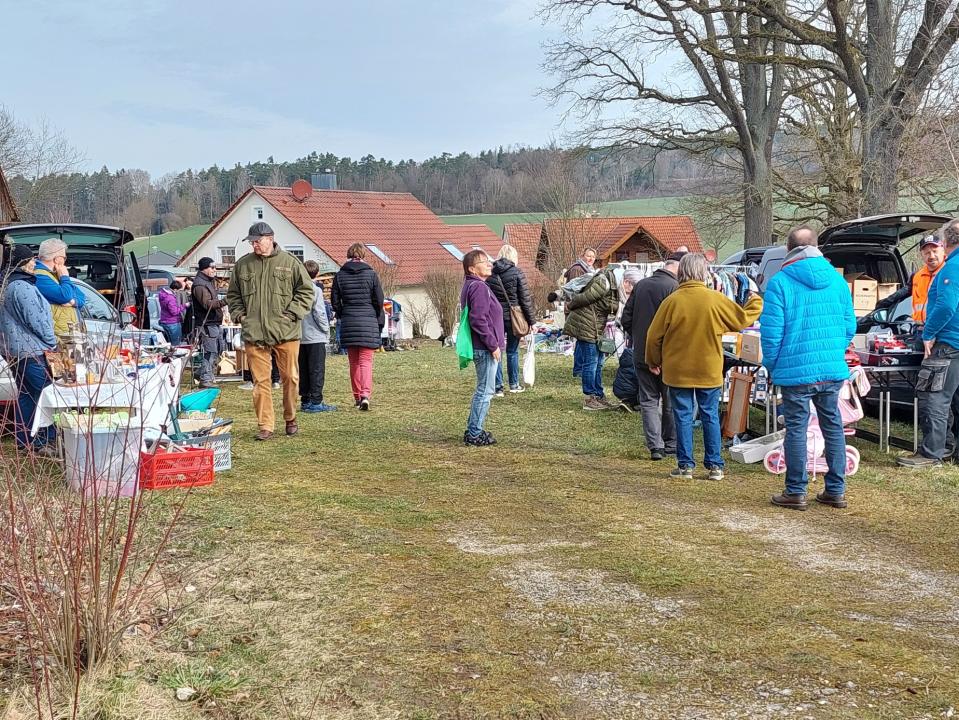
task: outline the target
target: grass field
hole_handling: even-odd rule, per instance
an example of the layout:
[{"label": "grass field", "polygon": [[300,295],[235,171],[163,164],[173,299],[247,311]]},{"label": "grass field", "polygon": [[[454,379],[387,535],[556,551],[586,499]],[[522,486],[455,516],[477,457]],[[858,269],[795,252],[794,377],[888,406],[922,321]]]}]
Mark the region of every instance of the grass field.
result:
[{"label": "grass field", "polygon": [[[585,206],[590,211],[596,210],[601,216],[655,216],[682,213],[680,208],[683,198],[673,197],[665,198],[649,198],[608,202]],[[507,213],[505,214],[482,214],[441,216],[442,220],[449,224],[483,224],[488,226],[498,235],[502,236],[504,224],[541,222],[546,213]]]},{"label": "grass field", "polygon": [[211,225],[195,225],[189,227],[155,236],[138,238],[127,245],[127,250],[135,253],[139,257],[152,252],[154,247],[159,251],[184,254],[206,231]]},{"label": "grass field", "polygon": [[[227,385],[219,412],[235,418],[233,470],[194,494],[172,550],[188,571],[179,582],[196,586],[169,631],[152,638],[130,638],[114,673],[105,673],[80,718],[103,720],[134,718],[330,718],[335,719],[622,718],[941,718],[959,703],[959,469],[919,475],[896,469],[890,457],[863,443],[863,468],[851,481],[849,510],[813,506],[806,514],[775,509],[766,500],[781,484],[760,467],[730,465],[726,481],[667,480],[668,464],[648,461],[638,415],[582,412],[567,357],[539,356],[536,389],[495,401],[487,424],[500,440],[493,448],[463,448],[461,438],[473,382],[471,371],[457,372],[452,351],[433,348],[377,355],[373,413],[350,411],[345,359],[336,355],[328,362],[327,401],[341,404],[340,412],[300,417],[301,436],[255,444],[250,394]],[[186,685],[198,691],[190,702],[176,702],[175,689]]]}]

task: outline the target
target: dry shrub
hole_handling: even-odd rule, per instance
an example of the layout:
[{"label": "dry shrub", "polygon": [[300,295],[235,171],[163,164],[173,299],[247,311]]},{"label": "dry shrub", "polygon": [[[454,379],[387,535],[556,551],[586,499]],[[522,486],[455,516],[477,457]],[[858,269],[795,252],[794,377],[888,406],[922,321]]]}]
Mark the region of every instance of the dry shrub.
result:
[{"label": "dry shrub", "polygon": [[425,337],[425,328],[434,314],[433,308],[429,302],[418,302],[415,300],[409,300],[404,306],[405,310],[405,314],[411,321],[414,338],[419,337]]},{"label": "dry shrub", "polygon": [[[84,430],[86,449],[74,462],[80,487],[92,492],[72,491],[65,482],[65,465],[8,444],[0,445],[0,530],[5,548],[0,556],[0,669],[11,676],[20,697],[29,697],[37,717],[75,717],[83,691],[97,673],[116,657],[125,634],[136,625],[141,632],[152,631],[169,620],[170,588],[183,586],[181,581],[172,582],[168,549],[189,492],[169,490],[167,495],[139,491],[132,497],[121,497],[121,483],[107,481],[126,471],[138,472],[141,420],[132,418],[124,440],[116,440],[109,455]],[[91,491],[98,483],[104,489],[101,497]],[[107,469],[121,451],[124,459]]]},{"label": "dry shrub", "polygon": [[453,328],[458,321],[458,309],[463,280],[463,275],[450,267],[432,269],[425,277],[424,283],[426,293],[432,305],[441,329],[443,338],[451,336]]},{"label": "dry shrub", "polygon": [[394,263],[388,264],[381,261],[377,258],[368,258],[370,263],[378,274],[385,298],[389,298],[394,297],[399,287],[398,283],[399,269],[399,265]]},{"label": "dry shrub", "polygon": [[547,297],[549,293],[556,290],[556,283],[541,272],[534,272],[527,275],[527,278],[533,302],[535,314],[537,318],[547,315],[552,309],[552,304],[548,302]]}]

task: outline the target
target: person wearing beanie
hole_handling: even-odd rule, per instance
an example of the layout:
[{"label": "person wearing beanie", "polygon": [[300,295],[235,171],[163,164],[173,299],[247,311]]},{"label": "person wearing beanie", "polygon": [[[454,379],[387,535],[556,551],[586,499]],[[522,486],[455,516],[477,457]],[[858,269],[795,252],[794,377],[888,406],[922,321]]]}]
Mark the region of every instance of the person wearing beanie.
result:
[{"label": "person wearing beanie", "polygon": [[252,252],[240,257],[234,266],[227,295],[227,302],[233,321],[242,325],[242,337],[254,384],[253,401],[258,427],[255,440],[266,441],[273,437],[275,425],[271,380],[272,361],[275,356],[282,384],[285,431],[289,437],[299,433],[296,420],[299,391],[299,352],[302,333],[302,319],[313,310],[315,298],[314,286],[303,263],[280,248],[274,239],[273,229],[264,221],[251,225],[246,240],[252,245]]},{"label": "person wearing beanie", "polygon": [[663,268],[657,270],[650,276],[639,281],[635,286],[625,305],[621,320],[623,331],[629,338],[633,348],[632,359],[637,382],[637,399],[642,415],[645,441],[652,460],[662,460],[668,454],[676,454],[676,432],[669,399],[669,391],[660,374],[653,373],[645,361],[645,350],[648,330],[660,306],[678,287],[677,273],[680,259],[684,253],[674,253],[667,258]]},{"label": "person wearing beanie", "polygon": [[223,313],[222,308],[227,304],[219,296],[215,280],[216,268],[213,259],[209,257],[201,257],[198,264],[198,272],[194,279],[191,294],[195,340],[201,353],[201,364],[199,376],[199,384],[201,388],[215,387],[214,373],[217,360],[224,347],[222,331]]},{"label": "person wearing beanie", "polygon": [[4,281],[3,301],[0,305],[0,350],[9,365],[18,388],[16,414],[14,420],[15,440],[19,449],[35,451],[45,456],[56,457],[52,443],[54,438],[52,426],[41,430],[31,441],[30,432],[42,390],[52,381],[44,353],[57,347],[51,306],[37,288],[34,256],[29,247],[15,244],[11,250]]}]

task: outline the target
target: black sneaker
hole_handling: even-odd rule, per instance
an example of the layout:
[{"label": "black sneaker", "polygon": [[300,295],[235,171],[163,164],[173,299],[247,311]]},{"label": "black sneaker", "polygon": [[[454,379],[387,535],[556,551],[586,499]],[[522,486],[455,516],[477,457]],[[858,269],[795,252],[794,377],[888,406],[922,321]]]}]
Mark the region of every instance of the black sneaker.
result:
[{"label": "black sneaker", "polygon": [[358,403],[358,407],[360,411],[370,411],[370,402],[368,398],[362,397]]},{"label": "black sneaker", "polygon": [[481,436],[485,438],[487,445],[495,445],[497,441],[492,434],[488,431],[482,431]]},{"label": "black sneaker", "polygon": [[942,461],[935,458],[929,458],[917,452],[916,454],[897,458],[896,462],[898,466],[916,469],[938,468],[942,467]]},{"label": "black sneaker", "polygon": [[654,449],[650,451],[650,459],[654,461],[659,461],[664,459],[665,455],[665,450],[661,449]]},{"label": "black sneaker", "polygon": [[491,444],[485,432],[478,435],[472,436],[464,433],[464,444],[470,446],[483,447],[488,446]]}]

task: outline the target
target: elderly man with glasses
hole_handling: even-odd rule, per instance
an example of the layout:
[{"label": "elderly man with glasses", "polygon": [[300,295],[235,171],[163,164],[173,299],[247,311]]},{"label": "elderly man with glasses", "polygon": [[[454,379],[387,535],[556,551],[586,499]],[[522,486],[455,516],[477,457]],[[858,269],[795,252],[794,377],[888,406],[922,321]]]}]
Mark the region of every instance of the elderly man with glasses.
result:
[{"label": "elderly man with glasses", "polygon": [[79,309],[83,307],[84,298],[77,286],[73,284],[66,261],[67,245],[59,238],[49,238],[40,243],[34,274],[36,279],[36,288],[51,305],[55,334],[59,337],[69,334],[71,324],[77,326],[80,322]]},{"label": "elderly man with glasses", "polygon": [[302,331],[302,319],[313,309],[314,291],[312,282],[302,262],[280,248],[275,242],[273,229],[266,222],[257,222],[251,226],[246,240],[251,243],[253,252],[240,258],[234,267],[227,295],[227,303],[233,320],[242,325],[242,337],[254,382],[253,401],[259,429],[254,439],[264,441],[273,438],[275,425],[271,381],[272,357],[276,357],[283,388],[285,431],[289,437],[298,433],[296,418],[299,377],[299,349]]}]

